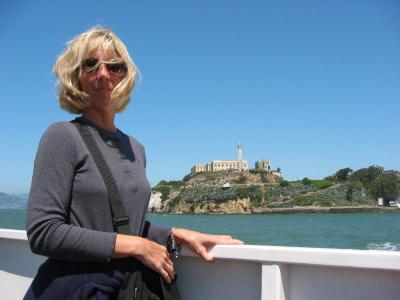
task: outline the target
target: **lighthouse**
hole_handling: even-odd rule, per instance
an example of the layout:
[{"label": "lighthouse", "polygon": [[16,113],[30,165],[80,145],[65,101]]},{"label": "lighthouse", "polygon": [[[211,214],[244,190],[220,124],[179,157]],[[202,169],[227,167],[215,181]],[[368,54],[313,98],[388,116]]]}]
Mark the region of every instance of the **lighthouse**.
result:
[{"label": "lighthouse", "polygon": [[243,158],[243,147],[240,143],[240,141],[237,146],[237,154],[239,170],[242,171],[243,167],[243,162],[242,164]]}]

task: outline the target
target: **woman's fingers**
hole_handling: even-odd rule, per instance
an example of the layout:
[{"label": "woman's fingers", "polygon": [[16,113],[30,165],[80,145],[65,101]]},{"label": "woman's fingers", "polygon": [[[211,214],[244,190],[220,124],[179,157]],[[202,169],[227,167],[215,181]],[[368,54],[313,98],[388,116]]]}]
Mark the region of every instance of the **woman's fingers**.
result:
[{"label": "woman's fingers", "polygon": [[214,236],[220,237],[226,239],[232,239],[232,236],[228,235],[216,235]]},{"label": "woman's fingers", "polygon": [[160,274],[166,282],[171,283],[172,280],[169,273],[163,269],[161,270],[160,270],[159,274],[160,272]]},{"label": "woman's fingers", "polygon": [[166,281],[170,283],[174,278],[174,271],[173,264],[172,262],[168,263],[168,262],[162,265],[163,272],[164,270],[167,274],[167,277],[169,278],[164,278]]},{"label": "woman's fingers", "polygon": [[227,238],[223,238],[218,240],[217,239],[216,244],[235,245],[242,245],[243,243],[243,241],[237,239]]},{"label": "woman's fingers", "polygon": [[141,262],[150,268],[157,272],[169,283],[173,280],[174,276],[174,272],[173,263],[169,256],[169,254],[166,247],[160,245],[149,240],[143,239],[143,243],[141,248],[141,252],[138,258]]},{"label": "woman's fingers", "polygon": [[234,239],[229,235],[219,235],[207,234],[185,229],[178,228],[174,230],[174,235],[178,243],[186,246],[201,257],[207,262],[212,262],[213,260],[212,256],[207,252],[216,245],[240,245],[244,243],[240,240]]},{"label": "woman's fingers", "polygon": [[205,247],[204,247],[198,251],[198,255],[203,258],[203,260],[209,263],[213,262],[213,257],[210,255]]}]

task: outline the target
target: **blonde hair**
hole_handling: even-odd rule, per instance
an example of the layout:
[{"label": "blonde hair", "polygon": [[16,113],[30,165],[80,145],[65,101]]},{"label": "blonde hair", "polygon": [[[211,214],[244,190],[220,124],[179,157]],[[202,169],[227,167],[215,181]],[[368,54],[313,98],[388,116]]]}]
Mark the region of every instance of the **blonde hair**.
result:
[{"label": "blonde hair", "polygon": [[82,70],[82,63],[88,56],[92,52],[99,49],[110,51],[113,58],[112,63],[126,63],[126,73],[124,77],[113,90],[111,96],[114,102],[115,111],[118,113],[124,111],[130,100],[131,93],[135,85],[135,80],[138,70],[131,58],[125,46],[119,38],[109,29],[97,26],[77,36],[67,43],[67,47],[62,54],[58,57],[53,70],[57,78],[58,98],[61,107],[68,112],[76,114],[82,114],[91,104],[89,100],[89,96],[80,89],[79,82]]}]

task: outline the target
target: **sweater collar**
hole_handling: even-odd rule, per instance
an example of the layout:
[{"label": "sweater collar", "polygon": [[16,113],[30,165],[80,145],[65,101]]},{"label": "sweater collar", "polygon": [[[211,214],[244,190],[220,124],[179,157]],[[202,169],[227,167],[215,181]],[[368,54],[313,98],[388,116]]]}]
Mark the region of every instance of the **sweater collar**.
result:
[{"label": "sweater collar", "polygon": [[101,127],[91,121],[83,116],[81,116],[75,119],[79,120],[82,123],[91,127],[98,131],[100,134],[108,139],[121,141],[123,137],[123,133],[117,127],[116,132],[112,132]]}]

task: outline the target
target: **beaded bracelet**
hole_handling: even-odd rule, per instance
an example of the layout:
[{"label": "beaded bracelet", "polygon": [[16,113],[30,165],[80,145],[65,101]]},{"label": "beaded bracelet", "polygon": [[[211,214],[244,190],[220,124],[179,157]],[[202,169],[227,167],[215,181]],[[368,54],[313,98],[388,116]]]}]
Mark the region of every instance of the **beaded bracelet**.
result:
[{"label": "beaded bracelet", "polygon": [[174,230],[177,228],[173,227],[172,227],[170,235],[169,234],[168,245],[169,251],[170,251],[174,258],[178,258],[181,250],[181,246],[176,243],[174,236]]}]

